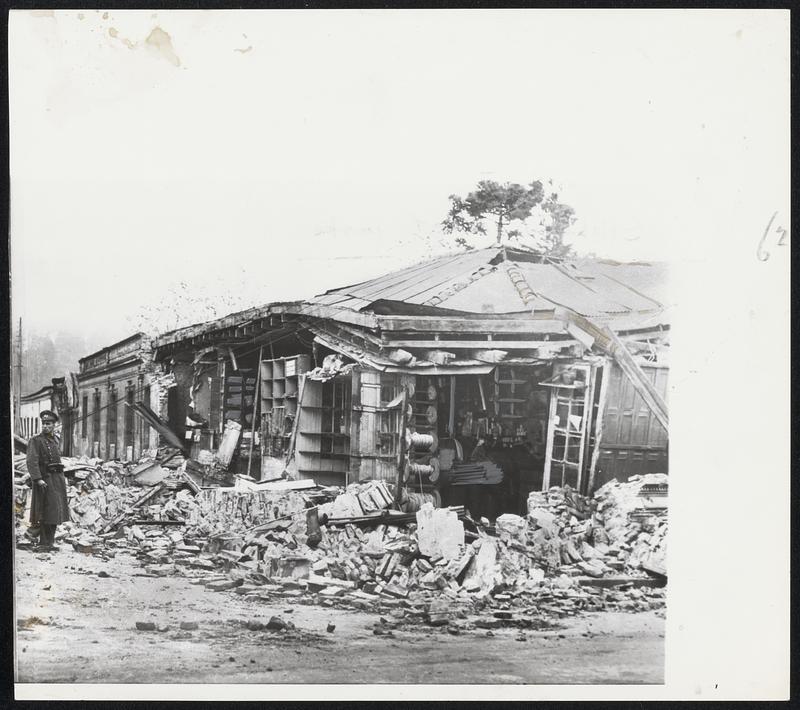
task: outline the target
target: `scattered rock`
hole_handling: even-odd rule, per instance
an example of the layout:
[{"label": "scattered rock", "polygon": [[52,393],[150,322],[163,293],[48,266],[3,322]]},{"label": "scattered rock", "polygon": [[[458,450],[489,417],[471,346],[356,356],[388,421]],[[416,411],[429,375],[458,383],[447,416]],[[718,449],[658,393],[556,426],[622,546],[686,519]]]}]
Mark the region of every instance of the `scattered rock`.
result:
[{"label": "scattered rock", "polygon": [[288,625],[284,620],[276,616],[271,617],[266,625],[266,629],[276,631],[281,631],[285,630],[290,627]]}]

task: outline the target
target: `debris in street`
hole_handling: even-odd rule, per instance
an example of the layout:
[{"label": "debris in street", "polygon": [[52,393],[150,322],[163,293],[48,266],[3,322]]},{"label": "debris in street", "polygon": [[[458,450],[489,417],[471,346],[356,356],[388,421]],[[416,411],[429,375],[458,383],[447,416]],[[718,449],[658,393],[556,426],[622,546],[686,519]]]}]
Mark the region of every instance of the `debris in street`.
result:
[{"label": "debris in street", "polygon": [[[182,575],[209,591],[238,594],[247,599],[272,599],[401,614],[402,620],[426,623],[433,627],[451,627],[458,618],[470,628],[528,627],[542,619],[567,617],[585,610],[613,609],[628,611],[663,607],[666,579],[666,475],[654,474],[606,483],[590,499],[565,486],[529,494],[527,517],[501,514],[491,526],[488,520],[474,521],[463,507],[439,508],[427,501],[415,514],[396,511],[392,486],[380,480],[340,488],[285,485],[283,491],[257,484],[199,489],[186,475],[187,458],[175,469],[159,464],[158,482],[142,488],[135,478],[154,469],[152,458],[137,465],[83,458],[66,460],[71,521],[60,528],[57,537],[81,552],[105,558],[125,550],[139,558],[146,576]],[[277,615],[266,623],[250,619],[247,629],[281,631],[291,626]],[[23,461],[15,461],[15,485],[24,478]],[[135,622],[138,630],[158,630],[155,622]],[[24,527],[18,514],[18,545],[25,546]],[[181,631],[196,630],[196,622],[183,621]],[[325,627],[333,634],[334,622]]]},{"label": "debris in street", "polygon": [[268,622],[265,627],[267,630],[280,631],[286,630],[289,626],[289,624],[279,617],[273,616]]},{"label": "debris in street", "polygon": [[420,552],[424,555],[431,557],[450,560],[462,551],[464,543],[464,526],[455,513],[446,509],[434,509],[430,503],[426,503],[416,514],[418,543]]}]

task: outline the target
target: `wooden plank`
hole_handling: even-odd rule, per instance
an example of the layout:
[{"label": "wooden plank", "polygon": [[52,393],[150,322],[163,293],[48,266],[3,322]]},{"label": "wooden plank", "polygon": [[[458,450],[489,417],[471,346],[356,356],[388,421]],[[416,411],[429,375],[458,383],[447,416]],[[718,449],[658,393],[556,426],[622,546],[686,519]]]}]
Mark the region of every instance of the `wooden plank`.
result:
[{"label": "wooden plank", "polygon": [[554,436],[554,424],[553,424],[557,409],[557,397],[551,392],[546,445],[545,449],[546,453],[543,475],[542,491],[547,491],[550,487],[550,479],[553,456],[552,455]]},{"label": "wooden plank", "polygon": [[294,418],[290,439],[288,446],[288,453],[286,459],[286,466],[294,458],[296,449],[296,439],[303,408],[303,399],[307,375],[301,373],[298,398],[297,403],[297,411]]},{"label": "wooden plank", "polygon": [[[448,435],[452,438],[455,434],[455,399],[456,377],[451,375],[449,379],[450,388],[449,399],[448,428],[447,427]],[[483,388],[481,379],[479,375],[478,379],[484,410],[486,407],[483,392]]]},{"label": "wooden plank", "polygon": [[607,395],[611,373],[610,361],[603,366],[598,405],[595,422],[594,447],[592,452],[587,489],[587,495],[592,495],[595,486],[597,464],[599,459],[603,433],[603,421],[605,414]]},{"label": "wooden plank", "polygon": [[[397,474],[395,492],[395,505],[399,506],[401,496],[403,480],[403,475],[405,467],[406,439],[401,431],[397,465]],[[405,412],[408,400],[408,392],[407,387],[403,386],[401,405],[400,412]]]},{"label": "wooden plank", "polygon": [[616,361],[662,425],[668,432],[668,412],[666,403],[647,376],[646,376],[622,343],[608,330],[609,335],[613,338]]},{"label": "wooden plank", "polygon": [[255,436],[256,426],[256,414],[260,397],[260,387],[262,367],[263,345],[259,349],[257,378],[253,398],[253,404],[251,430],[251,435],[249,445],[249,451],[247,467],[247,475],[250,476],[253,456]]},{"label": "wooden plank", "polygon": [[[306,436],[301,432],[322,432],[322,410],[318,408],[322,403],[322,382],[307,381],[304,376],[303,394],[304,406],[298,409],[295,421],[299,426],[296,436],[296,441],[294,445],[296,462],[298,471],[309,472],[321,470],[321,460],[319,456],[309,456],[302,453],[302,451],[320,451],[321,443],[320,437]],[[301,478],[307,477],[301,473]]]},{"label": "wooden plank", "polygon": [[462,318],[447,316],[378,316],[378,325],[383,332],[405,331],[428,332],[481,333],[486,332],[499,333],[503,332],[514,333],[563,332],[564,327],[562,322],[552,317],[553,311],[549,311],[550,318],[534,318],[522,311],[519,318],[503,318],[493,319],[477,317],[471,318],[466,317]]},{"label": "wooden plank", "polygon": [[316,305],[312,303],[307,304],[293,305],[285,311],[297,315],[333,320],[369,328],[377,328],[377,317],[369,313],[362,313],[340,308]]},{"label": "wooden plank", "polygon": [[565,308],[558,308],[555,314],[566,323],[571,323],[577,326],[594,338],[594,344],[601,350],[611,355],[648,405],[664,428],[668,431],[668,410],[665,402],[652,383],[643,372],[618,336],[606,326],[600,327],[576,313]]},{"label": "wooden plank", "polygon": [[594,365],[590,365],[585,368],[589,382],[587,390],[584,395],[584,399],[580,445],[578,476],[576,488],[580,493],[585,493],[582,487],[583,477],[585,469],[585,455],[590,433],[590,423],[594,405],[594,396],[596,381],[596,374]]},{"label": "wooden plank", "polygon": [[564,347],[572,347],[578,344],[578,340],[570,339],[546,340],[491,340],[487,338],[483,340],[448,340],[443,338],[439,340],[395,339],[384,341],[384,347],[419,348],[430,348],[434,346],[448,350],[458,349],[458,350],[486,348],[487,344],[491,344],[495,348],[506,350],[533,349],[546,347],[550,349]]}]

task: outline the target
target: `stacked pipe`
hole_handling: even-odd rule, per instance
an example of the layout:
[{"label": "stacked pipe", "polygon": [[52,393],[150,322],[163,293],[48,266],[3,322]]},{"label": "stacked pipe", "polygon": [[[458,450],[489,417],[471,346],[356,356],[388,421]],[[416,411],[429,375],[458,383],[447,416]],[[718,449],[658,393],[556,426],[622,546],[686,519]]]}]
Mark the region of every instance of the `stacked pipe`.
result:
[{"label": "stacked pipe", "polygon": [[405,469],[405,479],[408,485],[416,489],[430,487],[436,484],[439,479],[440,463],[437,455],[438,447],[438,437],[435,429],[438,416],[436,404],[438,391],[433,383],[417,388],[406,412],[408,428],[406,429],[405,440],[407,455]]},{"label": "stacked pipe", "polygon": [[474,463],[462,463],[454,464],[448,475],[449,480],[449,484],[454,486],[479,484],[486,485],[493,485],[501,483],[503,479],[503,472],[501,468],[491,461],[485,461]]}]

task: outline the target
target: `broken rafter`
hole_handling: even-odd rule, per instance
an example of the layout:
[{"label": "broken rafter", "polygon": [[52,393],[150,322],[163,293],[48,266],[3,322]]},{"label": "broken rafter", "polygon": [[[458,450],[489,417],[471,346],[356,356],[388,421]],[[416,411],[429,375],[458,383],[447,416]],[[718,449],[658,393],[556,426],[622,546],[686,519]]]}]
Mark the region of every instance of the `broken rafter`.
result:
[{"label": "broken rafter", "polygon": [[559,310],[558,316],[563,319],[566,327],[579,328],[592,342],[592,346],[610,355],[628,378],[633,386],[654,414],[663,427],[668,431],[668,411],[666,403],[651,381],[644,373],[635,361],[622,340],[607,326],[600,327],[576,313],[565,308]]}]

